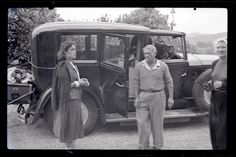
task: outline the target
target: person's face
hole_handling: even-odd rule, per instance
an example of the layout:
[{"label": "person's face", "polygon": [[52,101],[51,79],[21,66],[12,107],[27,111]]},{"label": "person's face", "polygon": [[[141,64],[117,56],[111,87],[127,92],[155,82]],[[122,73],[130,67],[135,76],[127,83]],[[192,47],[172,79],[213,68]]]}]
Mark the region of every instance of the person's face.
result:
[{"label": "person's face", "polygon": [[144,49],[143,52],[146,62],[151,63],[155,61],[155,59],[156,53],[151,51],[152,50],[146,49]]},{"label": "person's face", "polygon": [[169,52],[171,54],[175,53],[174,52],[174,48],[172,47],[170,47]]},{"label": "person's face", "polygon": [[65,53],[68,60],[72,60],[76,58],[76,49],[75,45],[72,45]]},{"label": "person's face", "polygon": [[221,58],[223,57],[223,58],[227,56],[227,44],[224,42],[217,42],[215,46],[215,51],[217,55]]}]

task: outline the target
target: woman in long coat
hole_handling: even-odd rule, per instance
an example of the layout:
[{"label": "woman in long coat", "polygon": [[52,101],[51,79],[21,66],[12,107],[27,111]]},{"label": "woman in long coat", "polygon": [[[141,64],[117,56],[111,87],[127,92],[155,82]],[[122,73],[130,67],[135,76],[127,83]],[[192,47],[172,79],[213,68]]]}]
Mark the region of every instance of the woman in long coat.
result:
[{"label": "woman in long coat", "polygon": [[88,80],[84,78],[80,78],[78,70],[74,64],[73,64],[72,60],[76,58],[76,51],[75,42],[70,41],[66,41],[61,44],[60,49],[57,56],[58,62],[55,68],[53,73],[52,90],[52,106],[54,113],[54,120],[53,131],[55,135],[59,138],[60,142],[65,143],[66,148],[70,149],[75,147],[74,141],[78,138],[83,137],[84,133],[83,128],[83,124],[81,108],[81,99],[82,91],[81,86],[88,86],[89,84]]},{"label": "woman in long coat", "polygon": [[211,141],[213,149],[226,149],[227,137],[227,129],[226,131],[227,125],[227,40],[223,39],[218,39],[215,43],[215,50],[218,56],[219,56],[219,60],[213,62],[212,75],[211,73],[212,93],[211,102],[209,114],[209,118]]}]

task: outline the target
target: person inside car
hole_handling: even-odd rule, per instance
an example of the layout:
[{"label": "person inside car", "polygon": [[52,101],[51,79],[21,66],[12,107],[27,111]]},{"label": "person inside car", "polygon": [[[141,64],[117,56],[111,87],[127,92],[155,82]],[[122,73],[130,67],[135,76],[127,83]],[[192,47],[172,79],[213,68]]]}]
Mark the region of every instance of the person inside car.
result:
[{"label": "person inside car", "polygon": [[158,53],[157,52],[156,58],[159,59],[163,59],[167,58],[168,54],[167,51],[168,53],[168,46],[164,43],[165,42],[161,40],[159,41],[154,43],[154,45]]},{"label": "person inside car", "polygon": [[172,59],[175,53],[175,51],[174,46],[168,46],[168,51],[167,49],[168,53],[167,51],[167,57],[164,59]]}]

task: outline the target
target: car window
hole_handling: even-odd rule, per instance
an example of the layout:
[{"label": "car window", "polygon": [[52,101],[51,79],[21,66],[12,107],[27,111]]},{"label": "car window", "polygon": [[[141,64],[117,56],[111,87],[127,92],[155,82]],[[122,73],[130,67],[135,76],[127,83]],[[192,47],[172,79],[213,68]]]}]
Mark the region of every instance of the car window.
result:
[{"label": "car window", "polygon": [[77,52],[76,56],[76,60],[96,60],[97,58],[97,35],[90,35],[92,34],[87,35],[83,35],[79,34],[80,35],[61,35],[61,42],[65,41],[66,40],[71,40],[76,42],[76,52]]},{"label": "car window", "polygon": [[157,58],[160,59],[178,59],[183,58],[178,54],[182,54],[184,53],[184,49],[183,38],[180,36],[151,36],[152,39],[155,46],[156,46],[157,52]]},{"label": "car window", "polygon": [[114,64],[122,68],[124,68],[124,57],[125,47],[123,39],[118,37],[110,36],[107,35],[105,38],[105,43],[104,50],[103,61],[113,64]]}]

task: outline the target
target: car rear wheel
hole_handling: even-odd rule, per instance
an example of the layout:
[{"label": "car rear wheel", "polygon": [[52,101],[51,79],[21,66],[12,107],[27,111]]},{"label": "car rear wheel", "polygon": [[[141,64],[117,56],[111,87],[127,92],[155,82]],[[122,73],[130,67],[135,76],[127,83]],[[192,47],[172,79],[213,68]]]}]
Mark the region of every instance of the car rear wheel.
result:
[{"label": "car rear wheel", "polygon": [[[91,97],[84,94],[85,96],[82,97],[82,101],[81,105],[82,115],[83,122],[84,134],[86,135],[90,133],[93,129],[96,123],[98,116],[96,104]],[[53,123],[54,119],[53,112],[51,105],[51,100],[50,98],[46,105],[43,116],[44,121],[45,119],[46,124],[51,131],[53,130]]]},{"label": "car rear wheel", "polygon": [[89,134],[93,129],[95,125],[98,118],[98,116],[96,104],[92,98],[86,95],[84,97],[83,95],[81,107],[82,111],[82,115],[84,131],[85,135]]},{"label": "car rear wheel", "polygon": [[198,107],[204,111],[208,111],[210,107],[211,93],[210,91],[207,91],[204,89],[202,84],[207,82],[209,81],[211,76],[211,71],[213,70],[209,69],[203,72],[203,73],[199,75],[194,84],[193,89],[193,96],[195,103]]}]

